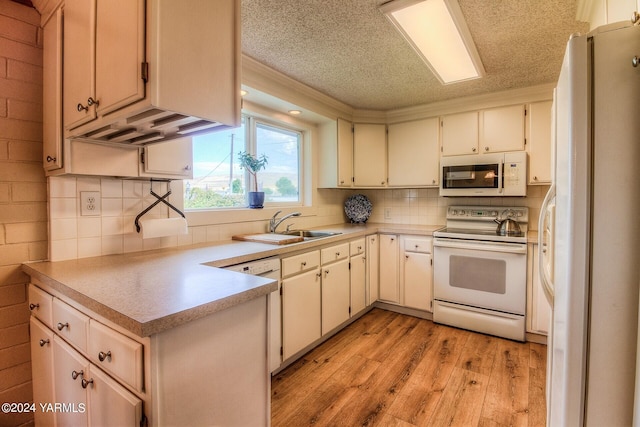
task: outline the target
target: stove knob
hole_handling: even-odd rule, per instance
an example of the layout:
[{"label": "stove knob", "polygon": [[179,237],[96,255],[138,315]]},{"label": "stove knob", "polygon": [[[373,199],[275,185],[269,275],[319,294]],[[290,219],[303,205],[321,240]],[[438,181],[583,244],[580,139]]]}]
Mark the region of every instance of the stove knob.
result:
[{"label": "stove knob", "polygon": [[493,216],[497,216],[498,214],[498,212],[496,211],[492,211],[491,214]]},{"label": "stove knob", "polygon": [[463,210],[459,211],[459,214],[462,216],[466,215],[465,214],[465,212],[466,211]]},{"label": "stove knob", "polygon": [[457,210],[453,210],[452,213],[452,215],[456,216],[457,214],[458,216],[458,211]]}]

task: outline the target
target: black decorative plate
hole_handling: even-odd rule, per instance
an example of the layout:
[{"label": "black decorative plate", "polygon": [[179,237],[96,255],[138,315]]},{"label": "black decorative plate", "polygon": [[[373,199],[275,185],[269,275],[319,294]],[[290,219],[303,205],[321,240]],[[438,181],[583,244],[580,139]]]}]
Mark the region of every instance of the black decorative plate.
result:
[{"label": "black decorative plate", "polygon": [[362,223],[366,222],[371,214],[372,210],[372,205],[369,199],[365,195],[359,194],[351,196],[345,201],[345,213],[352,223]]}]

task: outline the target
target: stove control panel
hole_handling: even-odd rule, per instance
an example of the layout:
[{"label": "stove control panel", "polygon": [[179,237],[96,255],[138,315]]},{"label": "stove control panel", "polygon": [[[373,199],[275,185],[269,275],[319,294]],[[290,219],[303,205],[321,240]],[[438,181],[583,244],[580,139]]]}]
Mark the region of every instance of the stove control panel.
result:
[{"label": "stove control panel", "polygon": [[496,219],[504,219],[511,218],[519,222],[528,222],[528,207],[507,207],[503,206],[499,207],[480,207],[458,206],[449,206],[447,212],[447,219],[458,220],[467,220],[471,221],[476,220],[485,221],[492,221]]}]

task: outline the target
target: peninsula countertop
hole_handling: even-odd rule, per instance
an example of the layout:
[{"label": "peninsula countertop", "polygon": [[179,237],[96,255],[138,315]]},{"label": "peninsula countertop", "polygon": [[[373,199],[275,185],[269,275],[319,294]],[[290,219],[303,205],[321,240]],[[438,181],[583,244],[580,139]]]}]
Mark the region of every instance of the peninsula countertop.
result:
[{"label": "peninsula countertop", "polygon": [[141,337],[146,337],[269,293],[277,289],[277,282],[271,279],[247,275],[218,268],[273,256],[280,256],[375,233],[395,233],[429,235],[442,226],[374,224],[358,225],[340,224],[332,226],[321,227],[322,230],[336,231],[342,234],[326,238],[279,246],[262,243],[229,241],[149,251],[52,262],[41,262],[24,264],[22,269],[35,280],[59,295],[68,298]]}]

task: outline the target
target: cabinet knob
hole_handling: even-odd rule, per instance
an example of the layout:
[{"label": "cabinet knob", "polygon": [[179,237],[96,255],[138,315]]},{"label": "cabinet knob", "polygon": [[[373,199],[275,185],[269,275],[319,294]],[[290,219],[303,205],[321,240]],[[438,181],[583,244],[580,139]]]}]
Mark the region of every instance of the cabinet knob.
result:
[{"label": "cabinet knob", "polygon": [[82,388],[86,389],[87,388],[89,384],[93,384],[94,381],[93,378],[87,380],[83,378],[81,382]]},{"label": "cabinet knob", "polygon": [[39,344],[42,348],[43,347],[47,344],[51,342],[50,341],[49,339],[41,339],[39,340]]},{"label": "cabinet knob", "polygon": [[87,100],[87,105],[90,106],[96,105],[97,106],[99,105],[99,101],[95,100],[91,97],[90,96]]},{"label": "cabinet knob", "polygon": [[385,181],[381,181],[381,185],[384,185],[385,183]]},{"label": "cabinet knob", "polygon": [[329,270],[325,270],[325,276],[327,276],[328,275],[330,271]]},{"label": "cabinet knob", "polygon": [[489,147],[487,145],[485,148],[485,151],[489,151]]},{"label": "cabinet knob", "polygon": [[103,362],[104,360],[108,358],[110,361],[111,359],[111,351],[105,352],[100,351],[98,354],[98,357],[99,361]]},{"label": "cabinet knob", "polygon": [[336,252],[336,257],[339,257],[340,256],[340,252]]},{"label": "cabinet knob", "polygon": [[60,332],[61,331],[66,327],[68,328],[69,327],[69,323],[67,322],[63,324],[64,323],[59,322],[58,324],[57,322],[57,328]]},{"label": "cabinet knob", "polygon": [[79,376],[82,377],[83,375],[83,371],[77,371],[73,370],[71,375],[73,380],[76,380]]},{"label": "cabinet knob", "polygon": [[54,162],[56,161],[56,157],[53,157],[48,155],[46,158],[47,162],[49,163]]},{"label": "cabinet knob", "polygon": [[89,107],[87,106],[85,106],[80,103],[78,103],[77,106],[77,111],[79,112],[86,111],[84,112],[88,111]]},{"label": "cabinet knob", "polygon": [[633,24],[637,24],[640,20],[640,13],[639,15],[638,11],[634,11],[632,17],[631,21]]},{"label": "cabinet knob", "polygon": [[308,264],[306,262],[301,262],[301,267],[304,267]]},{"label": "cabinet knob", "polygon": [[186,165],[184,168],[185,171],[187,171],[191,170],[191,165]]},{"label": "cabinet knob", "polygon": [[362,246],[358,246],[357,248],[359,252],[360,251],[362,250]]},{"label": "cabinet knob", "polygon": [[474,152],[474,153],[478,150],[475,148],[476,147],[472,148],[472,152]]},{"label": "cabinet knob", "polygon": [[432,179],[432,184],[436,184],[437,181],[434,179],[433,181]]},{"label": "cabinet knob", "polygon": [[536,177],[535,175],[533,178],[534,181],[537,181],[538,179],[537,175]]},{"label": "cabinet knob", "polygon": [[640,63],[640,58],[638,56],[634,56],[632,59],[632,63],[633,67],[638,67],[638,66]]},{"label": "cabinet knob", "polygon": [[33,303],[29,304],[29,310],[34,310],[35,308],[39,308],[39,303]]},{"label": "cabinet knob", "polygon": [[405,255],[405,259],[409,259],[409,255]]}]

